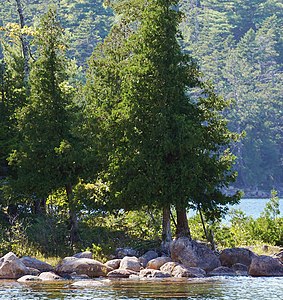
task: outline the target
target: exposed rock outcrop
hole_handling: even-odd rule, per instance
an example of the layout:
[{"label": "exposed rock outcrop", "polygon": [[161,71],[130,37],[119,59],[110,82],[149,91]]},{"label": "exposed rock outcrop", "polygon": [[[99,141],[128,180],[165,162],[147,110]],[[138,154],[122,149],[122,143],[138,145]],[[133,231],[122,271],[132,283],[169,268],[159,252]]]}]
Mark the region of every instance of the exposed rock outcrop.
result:
[{"label": "exposed rock outcrop", "polygon": [[35,258],[29,256],[25,256],[21,258],[20,257],[20,261],[27,267],[39,270],[41,272],[53,271],[54,269],[51,265],[45,262],[39,260]]},{"label": "exposed rock outcrop", "polygon": [[109,273],[112,269],[100,262],[93,259],[85,258],[76,258],[72,257],[74,258],[66,258],[57,266],[55,270],[59,275],[63,276],[66,274],[70,274],[75,272],[77,275],[85,274],[92,278],[93,277],[107,276],[108,271]]},{"label": "exposed rock outcrop", "polygon": [[29,274],[29,270],[24,264],[13,252],[9,252],[0,259],[0,278],[3,279],[18,279],[23,276]]},{"label": "exposed rock outcrop", "polygon": [[262,255],[253,258],[248,271],[249,275],[254,276],[283,276],[283,264],[278,261],[278,260],[273,258],[269,256]]},{"label": "exposed rock outcrop", "polygon": [[248,266],[251,264],[252,259],[256,257],[257,256],[253,252],[248,249],[244,248],[228,248],[230,249],[225,249],[220,253],[220,257],[221,264],[222,266],[231,267],[235,264],[238,263]]},{"label": "exposed rock outcrop", "polygon": [[178,262],[182,264],[186,267],[197,267],[202,269],[206,271],[211,271],[216,268],[220,266],[221,264],[219,259],[214,252],[205,245],[189,239],[185,237],[177,239],[173,241],[170,248],[171,256],[172,260]]}]

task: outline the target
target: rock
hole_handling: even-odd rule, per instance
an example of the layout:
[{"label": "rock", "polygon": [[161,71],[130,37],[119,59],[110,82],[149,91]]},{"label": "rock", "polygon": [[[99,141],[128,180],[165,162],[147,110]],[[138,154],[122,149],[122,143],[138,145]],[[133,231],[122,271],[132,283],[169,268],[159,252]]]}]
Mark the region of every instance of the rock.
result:
[{"label": "rock", "polygon": [[149,261],[147,265],[147,268],[152,269],[154,269],[159,270],[161,266],[165,264],[166,263],[170,262],[173,260],[169,257],[162,256],[164,257],[158,257]]},{"label": "rock", "polygon": [[63,280],[63,278],[53,272],[42,272],[38,277],[43,281],[50,281]]},{"label": "rock", "polygon": [[38,260],[38,259],[27,256],[23,256],[25,257],[20,258],[20,262],[21,260],[25,266],[31,268],[39,270],[41,272],[53,271],[54,269],[51,265],[45,262]]},{"label": "rock", "polygon": [[140,275],[138,275],[142,278],[167,278],[172,276],[169,273],[160,271],[161,270],[151,269],[144,269],[140,271]]},{"label": "rock", "polygon": [[228,249],[224,249],[220,254],[220,259],[222,266],[232,267],[233,264],[240,263],[249,266],[252,260],[257,255],[248,249],[244,248],[230,248]]},{"label": "rock", "polygon": [[138,257],[138,252],[135,250],[131,248],[118,248],[117,247],[115,255],[116,253],[116,258],[121,259],[125,257],[126,256],[134,256]]},{"label": "rock", "polygon": [[114,270],[119,268],[120,266],[121,259],[114,259],[107,261],[105,264],[106,266],[113,269]]},{"label": "rock", "polygon": [[186,267],[182,265],[178,265],[176,266],[175,266],[171,274],[172,274],[172,276],[180,278],[180,277],[197,278],[201,278],[205,277],[206,273],[203,269],[196,267]]},{"label": "rock", "polygon": [[139,261],[142,267],[146,267],[146,266],[149,261],[158,257],[158,253],[155,251],[151,250],[149,251],[148,251],[143,255],[140,257],[139,256]]},{"label": "rock", "polygon": [[137,272],[139,272],[141,268],[140,262],[139,261],[137,257],[129,257],[127,256],[123,258],[120,263],[120,269],[126,269],[131,270]]},{"label": "rock", "polygon": [[197,267],[202,269],[206,271],[211,271],[221,265],[219,259],[211,249],[204,245],[185,237],[174,240],[171,244],[170,251],[172,260],[180,263],[187,267]]},{"label": "rock", "polygon": [[162,271],[168,273],[175,277],[184,277],[197,278],[201,278],[205,276],[207,274],[206,273],[203,269],[196,267],[187,267],[178,263],[174,262],[168,262],[161,266],[160,269]]},{"label": "rock", "polygon": [[254,276],[283,276],[283,266],[278,260],[273,258],[269,256],[262,255],[253,258],[248,270],[249,275]]},{"label": "rock", "polygon": [[92,252],[88,251],[83,251],[85,252],[80,252],[73,255],[73,257],[78,258],[87,258],[92,259],[93,257],[93,256]]},{"label": "rock", "polygon": [[38,269],[27,267],[28,271],[28,275],[31,275],[36,276],[40,274],[41,273]]},{"label": "rock", "polygon": [[74,272],[79,275],[84,274],[88,275],[89,277],[93,277],[106,276],[107,273],[112,270],[112,269],[100,262],[92,259],[86,258],[72,258],[74,259],[67,258],[62,261],[56,268],[56,273],[63,276],[66,274],[70,274]]},{"label": "rock", "polygon": [[283,251],[278,252],[280,253],[275,254],[274,258],[278,259],[283,265]]},{"label": "rock", "polygon": [[160,270],[164,272],[168,272],[166,273],[172,274],[173,271],[176,266],[177,266],[181,264],[174,262],[168,262],[166,263],[160,267]]},{"label": "rock", "polygon": [[21,277],[16,281],[21,282],[29,282],[42,281],[42,279],[37,276],[29,275],[25,275]]},{"label": "rock", "polygon": [[246,265],[239,263],[237,263],[232,266],[232,270],[234,270],[235,271],[237,275],[242,276],[248,276],[248,267]]},{"label": "rock", "polygon": [[232,269],[228,267],[221,266],[211,271],[206,275],[210,276],[235,276],[237,275],[235,271]]},{"label": "rock", "polygon": [[124,269],[118,269],[114,270],[108,273],[107,276],[109,278],[129,278],[130,275],[138,275],[138,272],[132,271],[134,270]]},{"label": "rock", "polygon": [[29,271],[28,269],[23,263],[14,253],[10,252],[9,252],[0,259],[0,278],[3,279],[18,279],[23,276],[25,275],[29,275]]}]

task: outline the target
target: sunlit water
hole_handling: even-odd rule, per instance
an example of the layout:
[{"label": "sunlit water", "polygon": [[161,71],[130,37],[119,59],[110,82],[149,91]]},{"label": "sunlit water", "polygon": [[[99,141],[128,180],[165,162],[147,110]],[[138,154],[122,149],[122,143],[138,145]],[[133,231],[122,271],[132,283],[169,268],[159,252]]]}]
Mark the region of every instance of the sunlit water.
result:
[{"label": "sunlit water", "polygon": [[79,299],[83,300],[90,299],[98,300],[111,299],[195,299],[212,300],[212,299],[223,300],[283,300],[283,277],[265,278],[239,277],[212,277],[214,278],[196,279],[177,279],[162,281],[164,280],[139,281],[127,280],[113,281],[105,286],[77,288],[72,287],[71,282],[47,283],[32,283],[26,284],[9,281],[0,281],[0,299],[19,299],[23,300],[46,299]]}]

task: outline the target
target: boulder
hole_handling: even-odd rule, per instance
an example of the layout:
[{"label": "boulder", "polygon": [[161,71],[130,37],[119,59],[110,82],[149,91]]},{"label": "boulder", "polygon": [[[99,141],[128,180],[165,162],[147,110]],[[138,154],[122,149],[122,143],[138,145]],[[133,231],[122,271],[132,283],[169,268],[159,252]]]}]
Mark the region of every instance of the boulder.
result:
[{"label": "boulder", "polygon": [[151,269],[143,269],[142,271],[141,269],[139,276],[142,278],[167,278],[172,276],[169,273],[160,271],[161,270]]},{"label": "boulder", "polygon": [[269,256],[262,255],[253,258],[248,270],[249,275],[254,276],[283,276],[283,265],[276,259]]},{"label": "boulder", "polygon": [[187,267],[197,267],[202,269],[206,271],[211,271],[221,265],[219,259],[214,252],[205,245],[189,239],[190,238],[182,237],[177,239],[172,242],[170,248],[171,256],[172,260],[180,263]]},{"label": "boulder", "polygon": [[51,281],[62,280],[63,278],[53,272],[43,272],[37,277],[43,281]]},{"label": "boulder", "polygon": [[105,264],[106,266],[113,269],[114,270],[119,268],[120,266],[121,259],[114,259],[107,261]]},{"label": "boulder", "polygon": [[126,256],[134,256],[138,257],[138,252],[135,250],[131,248],[117,248],[115,253],[115,257],[119,259],[121,259],[125,257]]},{"label": "boulder", "polygon": [[138,272],[132,271],[134,270],[124,269],[118,269],[114,270],[108,273],[107,276],[109,278],[129,278],[130,275],[138,275]]},{"label": "boulder", "polygon": [[148,251],[140,257],[139,256],[139,261],[142,267],[146,267],[146,266],[149,261],[158,257],[158,253],[155,251],[152,250]]},{"label": "boulder", "polygon": [[232,270],[234,270],[235,271],[237,275],[242,276],[248,276],[248,267],[246,265],[239,263],[237,263],[232,266]]},{"label": "boulder", "polygon": [[21,282],[35,282],[42,281],[42,279],[37,276],[31,275],[25,275],[21,277],[16,281]]},{"label": "boulder", "polygon": [[166,263],[160,267],[160,270],[164,272],[168,272],[166,273],[172,274],[173,271],[176,266],[177,266],[181,264],[174,262],[168,262]]},{"label": "boulder", "polygon": [[235,271],[232,269],[228,267],[221,266],[211,271],[206,275],[210,276],[235,276],[237,275]]},{"label": "boulder", "polygon": [[146,267],[150,269],[154,269],[159,270],[161,266],[165,264],[166,263],[170,262],[173,260],[169,257],[168,257],[162,256],[164,257],[158,257],[154,259],[153,259],[148,262]]},{"label": "boulder", "polygon": [[41,272],[37,269],[33,268],[27,267],[28,271],[28,275],[38,276]]},{"label": "boulder", "polygon": [[66,274],[70,274],[75,272],[78,275],[85,274],[89,276],[89,277],[93,277],[106,276],[107,273],[112,270],[112,269],[100,262],[92,259],[86,258],[77,258],[73,257],[75,258],[69,259],[71,258],[65,259],[56,267],[56,271],[59,275],[63,276]]},{"label": "boulder", "polygon": [[88,251],[83,251],[85,252],[80,252],[73,255],[73,257],[78,258],[87,258],[92,259],[93,257],[93,256],[92,252]]},{"label": "boulder", "polygon": [[120,265],[120,269],[124,269],[131,270],[137,272],[139,272],[141,268],[140,262],[139,261],[137,257],[132,257],[126,256],[121,260]]},{"label": "boulder", "polygon": [[39,270],[41,272],[53,271],[54,269],[51,265],[45,262],[39,260],[35,258],[33,258],[29,256],[25,256],[21,258],[20,257],[20,261],[22,261],[25,266],[31,268]]},{"label": "boulder", "polygon": [[245,264],[243,265],[249,266],[252,260],[257,255],[248,249],[244,248],[230,248],[228,249],[224,249],[220,254],[220,261],[222,266],[231,267],[235,264],[238,263]]},{"label": "boulder", "polygon": [[3,279],[18,279],[23,276],[29,274],[29,270],[28,269],[23,263],[14,253],[10,252],[9,252],[0,259],[0,278]]},{"label": "boulder", "polygon": [[206,276],[206,272],[202,269],[197,267],[186,267],[183,265],[178,265],[176,266],[175,266],[171,274],[172,274],[172,276],[180,278],[180,277],[195,278],[202,278]]},{"label": "boulder", "polygon": [[283,251],[278,252],[280,253],[275,254],[274,258],[278,259],[283,265]]}]

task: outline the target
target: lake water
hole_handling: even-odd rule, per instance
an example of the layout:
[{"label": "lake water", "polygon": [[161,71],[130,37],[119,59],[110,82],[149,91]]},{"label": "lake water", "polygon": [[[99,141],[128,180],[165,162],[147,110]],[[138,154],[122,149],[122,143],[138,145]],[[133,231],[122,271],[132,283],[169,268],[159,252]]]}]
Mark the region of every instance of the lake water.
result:
[{"label": "lake water", "polygon": [[[254,218],[258,218],[263,211],[267,202],[270,200],[268,199],[241,199],[240,203],[237,205],[231,206],[230,209],[239,209],[246,213],[247,216],[251,216]],[[283,199],[279,199],[279,207],[281,214],[279,215],[283,216]]]},{"label": "lake water", "polygon": [[104,286],[81,288],[76,288],[72,287],[70,282],[62,282],[51,284],[42,284],[36,283],[22,284],[11,281],[0,281],[0,299],[34,300],[39,299],[43,300],[48,299],[64,300],[75,299],[85,300],[88,299],[98,300],[119,299],[126,299],[130,300],[137,299],[186,299],[191,300],[195,299],[210,300],[283,300],[283,277],[265,278],[237,277],[213,277],[202,279],[186,279],[162,280],[140,281],[126,280],[114,281]]}]

